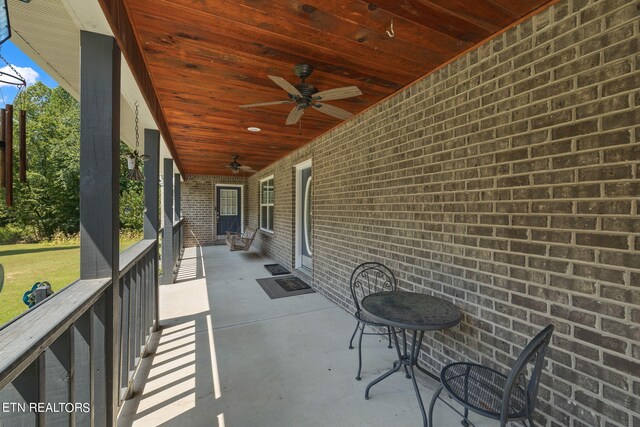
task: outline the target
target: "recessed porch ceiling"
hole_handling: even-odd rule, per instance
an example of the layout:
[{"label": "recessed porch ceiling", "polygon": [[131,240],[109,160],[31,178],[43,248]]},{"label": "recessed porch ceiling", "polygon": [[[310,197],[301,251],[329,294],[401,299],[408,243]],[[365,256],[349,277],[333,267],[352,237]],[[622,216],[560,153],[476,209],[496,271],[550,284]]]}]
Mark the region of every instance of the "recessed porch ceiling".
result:
[{"label": "recessed porch ceiling", "polygon": [[[128,52],[122,37],[123,17],[127,17],[137,44],[136,49],[145,66],[137,68],[148,72],[151,84],[147,90],[153,90],[170,135],[167,142],[174,145],[183,173],[227,175],[232,172],[226,167],[234,153],[239,155],[239,162],[259,170],[339,124],[339,120],[309,109],[302,118],[302,134],[297,126],[285,126],[285,119],[292,108],[291,104],[245,109],[237,107],[244,104],[287,99],[286,93],[272,82],[266,75],[280,76],[295,84],[299,82],[292,69],[296,63],[309,63],[316,69],[308,81],[320,90],[355,85],[362,90],[363,96],[328,103],[356,114],[541,8],[553,4],[554,0],[380,0],[371,3],[360,0],[171,0],[100,0],[130,63],[136,61],[135,52]],[[108,15],[121,6],[121,19]],[[386,34],[393,19],[395,37]],[[254,134],[246,130],[252,125],[263,130]]]}]

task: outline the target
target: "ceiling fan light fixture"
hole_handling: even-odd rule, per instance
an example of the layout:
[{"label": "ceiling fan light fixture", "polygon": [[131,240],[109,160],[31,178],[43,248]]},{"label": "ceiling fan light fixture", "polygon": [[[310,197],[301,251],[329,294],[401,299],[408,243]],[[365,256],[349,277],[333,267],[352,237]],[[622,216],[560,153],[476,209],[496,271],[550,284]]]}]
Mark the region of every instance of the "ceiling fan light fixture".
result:
[{"label": "ceiling fan light fixture", "polygon": [[261,130],[261,128],[253,126],[249,127],[246,129],[251,132],[260,132]]}]

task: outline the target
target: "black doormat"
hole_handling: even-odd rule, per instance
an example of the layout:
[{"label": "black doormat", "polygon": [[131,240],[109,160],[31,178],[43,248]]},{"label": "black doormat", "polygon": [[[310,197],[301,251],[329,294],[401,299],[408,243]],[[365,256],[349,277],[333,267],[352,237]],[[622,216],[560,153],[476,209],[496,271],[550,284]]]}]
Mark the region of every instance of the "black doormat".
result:
[{"label": "black doormat", "polygon": [[258,283],[269,297],[272,299],[311,293],[315,293],[314,290],[300,279],[293,276],[288,277],[274,278],[271,277],[267,278],[257,279]]},{"label": "black doormat", "polygon": [[310,286],[305,283],[297,277],[291,277],[276,279],[275,280],[286,292],[290,292],[297,291],[305,289],[310,289]]},{"label": "black doormat", "polygon": [[263,266],[273,275],[281,275],[290,274],[290,271],[289,271],[281,265],[279,264],[268,264]]}]

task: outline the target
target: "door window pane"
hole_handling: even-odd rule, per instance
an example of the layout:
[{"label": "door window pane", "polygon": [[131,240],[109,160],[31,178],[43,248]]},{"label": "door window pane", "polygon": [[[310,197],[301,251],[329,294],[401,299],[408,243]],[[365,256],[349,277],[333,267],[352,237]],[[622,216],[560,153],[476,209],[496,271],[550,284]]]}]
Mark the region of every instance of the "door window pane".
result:
[{"label": "door window pane", "polygon": [[234,216],[238,214],[238,208],[237,204],[238,200],[238,190],[232,189],[220,189],[220,215],[225,216]]}]

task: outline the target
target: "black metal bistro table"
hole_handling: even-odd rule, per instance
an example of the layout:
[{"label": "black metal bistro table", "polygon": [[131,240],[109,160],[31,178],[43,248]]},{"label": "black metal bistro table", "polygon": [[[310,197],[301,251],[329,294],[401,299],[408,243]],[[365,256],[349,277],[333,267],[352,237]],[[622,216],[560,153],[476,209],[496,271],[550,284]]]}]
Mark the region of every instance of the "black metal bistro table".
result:
[{"label": "black metal bistro table", "polygon": [[[446,301],[436,297],[420,293],[397,291],[390,292],[380,292],[368,295],[361,301],[362,309],[375,320],[392,328],[398,359],[389,371],[372,381],[367,387],[365,393],[365,399],[369,399],[369,391],[373,386],[404,367],[407,378],[411,378],[423,418],[424,426],[428,427],[428,420],[415,377],[414,367],[439,381],[437,376],[429,372],[418,364],[418,358],[423,338],[424,332],[449,328],[459,324],[461,317],[461,312],[457,307]],[[412,331],[412,340],[411,349],[407,348],[406,331]],[[402,352],[398,340],[398,328],[402,332],[404,340]]]}]

